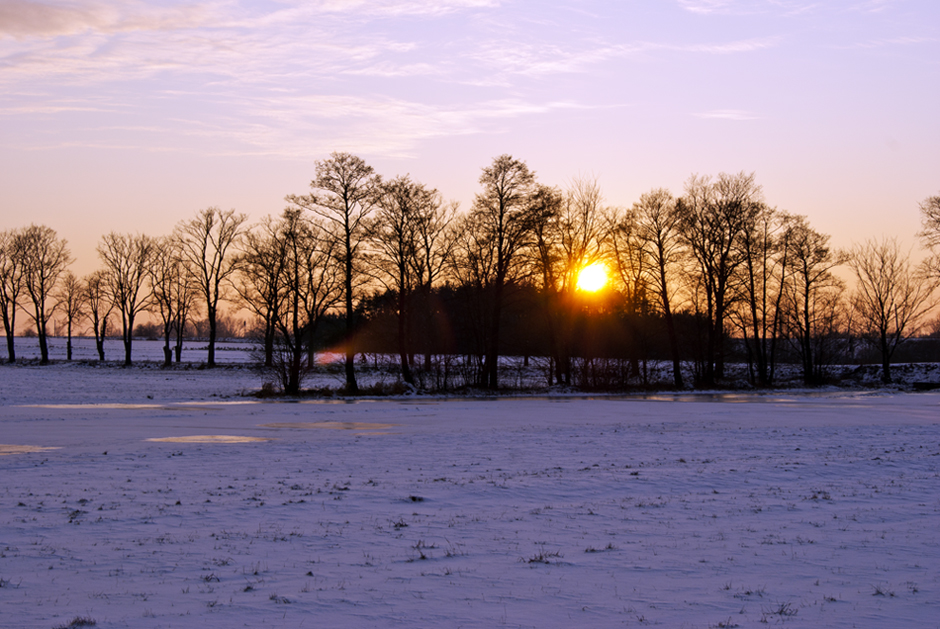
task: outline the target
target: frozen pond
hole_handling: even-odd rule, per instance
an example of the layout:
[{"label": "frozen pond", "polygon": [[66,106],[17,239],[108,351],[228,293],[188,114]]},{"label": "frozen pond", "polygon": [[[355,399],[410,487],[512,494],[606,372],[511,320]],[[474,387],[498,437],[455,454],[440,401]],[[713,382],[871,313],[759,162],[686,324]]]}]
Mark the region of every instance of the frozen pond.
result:
[{"label": "frozen pond", "polygon": [[[751,627],[764,622],[795,627],[869,627],[936,626],[940,603],[940,395],[874,393],[717,398],[437,400],[433,399],[291,404],[239,399],[239,374],[201,371],[179,375],[57,366],[0,369],[5,395],[0,411],[0,604],[0,626],[57,627],[77,617],[93,618],[99,627],[368,626],[561,627],[582,626]],[[42,377],[46,391],[30,389]]]}]

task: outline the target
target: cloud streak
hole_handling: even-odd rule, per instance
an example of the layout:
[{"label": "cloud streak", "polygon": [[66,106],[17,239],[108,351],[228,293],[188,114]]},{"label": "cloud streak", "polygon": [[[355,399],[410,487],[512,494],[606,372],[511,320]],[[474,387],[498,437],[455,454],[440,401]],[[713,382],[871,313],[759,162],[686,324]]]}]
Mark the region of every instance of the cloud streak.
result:
[{"label": "cloud streak", "polygon": [[[67,116],[74,136],[93,138],[96,146],[126,146],[132,137],[149,149],[196,146],[202,138],[206,151],[307,157],[337,147],[383,154],[405,154],[424,139],[498,131],[507,121],[587,104],[526,96],[515,90],[516,76],[540,81],[583,72],[645,54],[741,54],[777,45],[775,38],[737,40],[707,44],[613,43],[595,36],[561,42],[536,29],[522,38],[518,28],[492,27],[492,19],[473,26],[473,16],[490,16],[502,9],[499,0],[321,0],[317,3],[286,0],[264,6],[232,1],[156,6],[135,0],[41,3],[30,0],[8,0],[3,4],[0,37],[0,116],[31,119]],[[458,37],[439,41],[423,36],[456,19]],[[457,86],[467,91],[458,104],[445,95]],[[400,81],[416,82],[407,95],[395,93]],[[399,21],[408,26],[418,30],[394,28]],[[45,138],[35,146],[49,146]]]},{"label": "cloud streak", "polygon": [[753,113],[745,110],[729,109],[723,109],[721,110],[715,110],[693,114],[696,117],[704,119],[710,119],[736,121],[742,121],[757,120],[761,118]]},{"label": "cloud streak", "polygon": [[[674,37],[672,30],[630,38],[606,24],[605,11],[558,11],[535,15],[522,0],[279,0],[264,3],[242,0],[180,1],[156,4],[138,0],[0,0],[0,114],[5,120],[44,121],[34,140],[18,135],[21,145],[50,146],[50,128],[60,129],[53,144],[92,138],[100,145],[126,146],[136,139],[141,147],[179,147],[207,151],[305,157],[338,147],[384,154],[406,154],[426,139],[503,131],[514,120],[579,107],[608,107],[634,101],[627,88],[605,102],[588,93],[553,87],[596,75],[624,77],[650,60],[673,65],[702,56],[742,59],[787,45],[785,36],[736,30],[734,38],[696,29]],[[705,16],[744,11],[798,11],[814,6],[801,0],[678,0],[672,9]],[[750,120],[754,115],[734,109],[695,114],[704,119]]]},{"label": "cloud streak", "polygon": [[4,0],[0,5],[0,38],[6,36],[20,39],[32,37],[46,38],[85,32],[112,33],[134,31],[173,30],[183,28],[191,28],[205,24],[211,13],[207,7],[185,5],[166,7],[155,7],[139,2],[117,0],[113,2],[64,2],[60,3],[38,2],[34,0]]}]

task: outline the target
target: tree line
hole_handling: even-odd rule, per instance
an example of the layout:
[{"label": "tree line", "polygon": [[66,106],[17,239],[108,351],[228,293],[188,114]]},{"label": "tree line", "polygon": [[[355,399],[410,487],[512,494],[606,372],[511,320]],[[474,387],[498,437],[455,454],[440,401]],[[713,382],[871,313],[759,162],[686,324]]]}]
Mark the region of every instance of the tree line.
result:
[{"label": "tree line", "polygon": [[[898,346],[922,325],[940,278],[940,195],[920,203],[923,227],[919,234],[930,255],[917,267],[895,239],[871,240],[840,252],[806,218],[769,206],[753,173],[690,176],[678,198],[666,189],[651,189],[630,207],[607,207],[597,181],[580,177],[564,188],[541,184],[525,162],[503,154],[482,170],[473,203],[465,213],[436,190],[406,175],[384,180],[361,158],[344,152],[317,162],[308,194],[288,195],[284,212],[249,225],[246,215],[210,207],[179,223],[168,236],[107,233],[97,246],[101,267],[82,279],[71,273],[68,244],[49,227],[36,225],[0,232],[0,303],[10,363],[16,360],[14,341],[17,312],[24,312],[36,330],[42,363],[48,363],[47,325],[58,315],[67,329],[67,358],[71,360],[73,327],[84,321],[93,334],[101,361],[110,324],[119,322],[126,364],[131,365],[135,322],[148,311],[162,330],[165,365],[180,359],[185,327],[199,312],[207,317],[208,366],[214,366],[220,303],[227,301],[249,311],[257,319],[265,366],[276,374],[285,393],[298,393],[331,329],[344,358],[345,392],[358,393],[355,356],[368,343],[396,354],[402,382],[415,387],[421,376],[459,362],[469,384],[493,390],[500,387],[500,359],[506,352],[547,357],[549,385],[606,382],[601,374],[615,367],[624,381],[642,376],[648,358],[668,360],[674,387],[684,388],[688,371],[699,387],[722,382],[731,345],[742,348],[752,383],[772,387],[781,356],[798,356],[806,384],[818,384],[850,338],[864,340],[880,354],[884,382],[891,382],[890,362]],[[601,264],[609,274],[609,284],[593,295],[578,288],[580,271]],[[834,271],[844,265],[855,279],[851,292]]]}]

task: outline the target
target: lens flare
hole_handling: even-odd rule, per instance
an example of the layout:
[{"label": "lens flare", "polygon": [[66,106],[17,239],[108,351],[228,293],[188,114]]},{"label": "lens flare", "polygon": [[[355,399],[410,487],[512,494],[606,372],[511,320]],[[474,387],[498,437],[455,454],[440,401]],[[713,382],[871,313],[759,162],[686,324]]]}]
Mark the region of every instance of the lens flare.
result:
[{"label": "lens flare", "polygon": [[605,264],[598,262],[589,265],[582,268],[578,275],[577,284],[577,288],[582,291],[589,292],[596,292],[605,287],[608,282],[608,277],[607,268]]}]

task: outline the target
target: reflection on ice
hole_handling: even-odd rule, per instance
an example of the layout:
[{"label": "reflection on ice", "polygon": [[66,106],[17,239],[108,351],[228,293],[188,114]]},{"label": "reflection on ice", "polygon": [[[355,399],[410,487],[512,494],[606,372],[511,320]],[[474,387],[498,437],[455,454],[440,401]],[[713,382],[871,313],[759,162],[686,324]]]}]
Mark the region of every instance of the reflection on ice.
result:
[{"label": "reflection on ice", "polygon": [[270,441],[270,438],[224,435],[193,435],[190,436],[155,438],[146,439],[146,441],[155,442],[190,443],[218,443],[223,444],[236,443],[259,442]]},{"label": "reflection on ice", "polygon": [[275,423],[260,424],[260,427],[275,428],[316,429],[351,430],[362,431],[370,431],[383,430],[396,427],[398,424],[384,423],[354,422],[279,422]]},{"label": "reflection on ice", "polygon": [[61,448],[55,447],[29,446],[30,445],[14,445],[0,444],[0,456],[4,456],[8,455],[41,452],[60,449]]},{"label": "reflection on ice", "polygon": [[257,404],[257,400],[244,400],[226,401],[216,400],[214,401],[188,401],[184,403],[171,402],[167,403],[103,403],[37,404],[23,405],[28,408],[57,409],[89,409],[118,410],[150,410],[154,409],[165,410],[186,410],[190,408],[204,409],[208,407]]}]

